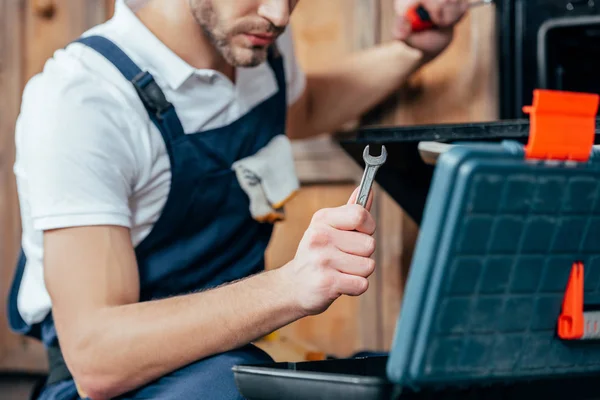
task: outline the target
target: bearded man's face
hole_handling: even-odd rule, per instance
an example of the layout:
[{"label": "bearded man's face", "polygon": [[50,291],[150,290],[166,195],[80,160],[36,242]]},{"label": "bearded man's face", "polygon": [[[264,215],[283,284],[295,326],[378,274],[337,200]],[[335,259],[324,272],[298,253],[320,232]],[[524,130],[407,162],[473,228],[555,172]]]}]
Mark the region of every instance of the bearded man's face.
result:
[{"label": "bearded man's face", "polygon": [[289,18],[299,0],[189,0],[192,13],[198,23],[217,50],[229,64],[238,67],[255,67],[266,60],[269,46],[283,33],[289,22]]}]

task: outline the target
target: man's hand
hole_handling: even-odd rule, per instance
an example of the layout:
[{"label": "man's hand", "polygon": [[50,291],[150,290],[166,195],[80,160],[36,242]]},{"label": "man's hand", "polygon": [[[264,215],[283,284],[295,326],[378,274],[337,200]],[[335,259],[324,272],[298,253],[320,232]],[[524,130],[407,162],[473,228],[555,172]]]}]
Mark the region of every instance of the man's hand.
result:
[{"label": "man's hand", "polygon": [[[395,27],[394,33],[395,39],[404,41],[410,46],[419,50],[423,51],[426,60],[431,60],[443,52],[451,42],[453,38],[454,27],[461,19],[465,14],[468,8],[469,4],[468,0],[395,0],[395,9],[398,16]],[[422,32],[412,32],[410,23],[405,16],[408,9],[419,3],[424,6],[437,28]]]},{"label": "man's hand", "polygon": [[346,206],[321,210],[316,213],[299,246],[294,260],[281,269],[298,305],[306,315],[314,315],[325,311],[340,295],[359,296],[368,289],[368,278],[375,270],[375,263],[370,257],[375,249],[375,241],[372,236],[375,230],[375,222],[368,210],[371,202],[365,208],[354,204],[358,189],[353,194]]},{"label": "man's hand", "polygon": [[[305,316],[322,312],[340,295],[359,295],[368,289],[367,277],[374,271],[374,262],[370,258],[376,244],[371,236],[375,230],[375,223],[369,212],[358,205],[350,204],[343,207],[318,211],[293,260],[284,267],[254,276],[211,290],[139,303],[140,278],[129,229],[113,226],[99,226],[61,229],[44,233],[45,282],[53,301],[53,314],[64,357],[71,372],[82,391],[94,399],[113,398],[145,385],[180,368],[210,356],[240,347]],[[354,203],[358,189],[348,202]]]}]

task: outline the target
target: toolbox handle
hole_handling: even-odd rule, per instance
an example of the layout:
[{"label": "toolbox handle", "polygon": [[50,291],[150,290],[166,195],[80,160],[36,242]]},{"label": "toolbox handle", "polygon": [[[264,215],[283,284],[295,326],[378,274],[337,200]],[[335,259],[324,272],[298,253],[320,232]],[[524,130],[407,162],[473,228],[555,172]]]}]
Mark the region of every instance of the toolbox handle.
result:
[{"label": "toolbox handle", "polygon": [[596,117],[598,110],[600,96],[596,94],[539,89],[534,91],[533,105],[524,107],[523,111],[530,116],[531,123],[530,128],[529,141],[525,149],[525,155],[527,159],[534,159],[567,161],[588,162],[591,155],[595,138]]}]

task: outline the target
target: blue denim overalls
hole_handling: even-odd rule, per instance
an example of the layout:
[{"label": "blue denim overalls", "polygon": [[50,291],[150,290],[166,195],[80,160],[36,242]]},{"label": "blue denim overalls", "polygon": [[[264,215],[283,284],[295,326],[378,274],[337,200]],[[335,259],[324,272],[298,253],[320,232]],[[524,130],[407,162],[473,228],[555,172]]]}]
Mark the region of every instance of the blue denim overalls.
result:
[{"label": "blue denim overalls", "polygon": [[[236,121],[225,127],[193,134],[185,134],[177,114],[149,73],[143,71],[120,49],[106,38],[94,36],[77,40],[94,49],[115,65],[135,87],[151,119],[161,132],[170,158],[172,178],[170,192],[162,214],[149,235],[135,250],[139,267],[142,301],[167,297],[215,287],[262,271],[264,267],[264,254],[272,233],[272,224],[259,223],[251,217],[248,197],[241,187],[231,166],[234,162],[254,154],[269,143],[276,135],[284,135],[287,109],[285,72],[282,57],[274,50],[269,53],[269,64],[276,77],[279,89],[277,93]],[[150,398],[165,399],[241,399],[235,386],[231,367],[238,364],[272,361],[269,356],[254,346],[249,346],[197,362],[121,398],[132,399]],[[9,320],[14,331],[41,339],[47,347],[57,346],[57,338],[51,314],[40,324],[29,326],[21,319],[17,309],[17,296],[26,260],[22,254],[9,300]],[[41,399],[71,399],[78,398],[74,381],[68,380],[46,388],[42,394]]]}]

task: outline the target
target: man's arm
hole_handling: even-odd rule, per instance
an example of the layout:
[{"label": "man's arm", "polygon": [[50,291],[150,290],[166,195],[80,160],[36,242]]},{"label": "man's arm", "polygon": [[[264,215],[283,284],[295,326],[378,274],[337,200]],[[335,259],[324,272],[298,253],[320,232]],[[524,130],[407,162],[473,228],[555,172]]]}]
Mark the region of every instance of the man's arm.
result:
[{"label": "man's arm", "polygon": [[[328,67],[306,72],[306,87],[304,93],[290,108],[288,117],[287,134],[291,139],[301,139],[324,133],[328,133],[340,128],[343,124],[356,119],[381,102],[395,91],[419,68],[442,53],[452,41],[454,26],[462,18],[468,7],[468,0],[395,0],[395,6],[398,17],[394,32],[395,40],[367,50],[355,53],[342,60],[337,60]],[[404,17],[406,9],[418,2],[422,4],[429,12],[437,28],[429,31],[416,33],[411,32],[410,24]]]},{"label": "man's arm", "polygon": [[302,316],[302,312],[286,293],[287,289],[276,277],[279,272],[271,272],[212,291],[139,304],[139,280],[136,262],[128,228],[108,227],[72,228],[45,233],[45,274],[48,290],[53,301],[53,315],[66,361],[80,387],[95,399],[110,398],[134,389],[196,360],[243,345]]},{"label": "man's arm", "polygon": [[424,58],[422,52],[410,47],[401,41],[396,41],[354,54],[328,67],[308,72],[306,76],[306,88],[301,97],[290,107],[287,122],[287,135],[293,139],[301,139],[335,130],[347,122],[355,119],[378,104],[396,90],[415,71],[422,65]]},{"label": "man's arm", "polygon": [[183,366],[206,357],[242,346],[304,316],[322,312],[338,297],[344,294],[354,296],[364,293],[368,286],[367,278],[376,267],[371,259],[375,244],[372,236],[376,224],[366,209],[353,204],[317,212],[300,245],[295,259],[284,267],[212,290],[184,296],[139,303],[139,280],[134,252],[128,229],[110,226],[71,228],[47,231],[44,236],[45,282],[53,302],[53,314],[64,357],[71,372],[82,391],[95,400],[115,397],[144,385]]}]

